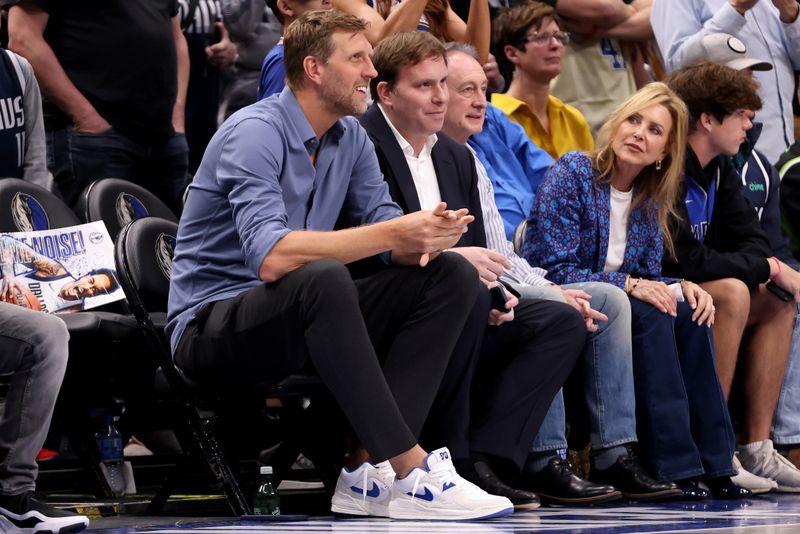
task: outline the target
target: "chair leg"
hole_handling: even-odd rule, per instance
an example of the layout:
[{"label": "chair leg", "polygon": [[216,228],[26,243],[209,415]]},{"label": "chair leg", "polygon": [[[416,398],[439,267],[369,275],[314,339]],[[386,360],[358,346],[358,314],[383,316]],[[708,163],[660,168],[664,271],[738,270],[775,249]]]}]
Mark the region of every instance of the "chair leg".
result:
[{"label": "chair leg", "polygon": [[233,472],[228,464],[216,439],[212,421],[203,421],[194,406],[187,405],[186,409],[190,430],[197,445],[203,461],[215,478],[222,486],[232,512],[238,516],[247,515],[251,513],[250,505],[236,479]]}]

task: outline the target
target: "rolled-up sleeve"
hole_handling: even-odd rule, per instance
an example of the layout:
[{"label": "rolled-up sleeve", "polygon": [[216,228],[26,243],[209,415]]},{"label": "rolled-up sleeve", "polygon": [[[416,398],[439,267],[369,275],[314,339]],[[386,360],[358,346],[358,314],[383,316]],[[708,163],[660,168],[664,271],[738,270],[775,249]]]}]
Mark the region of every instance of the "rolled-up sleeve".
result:
[{"label": "rolled-up sleeve", "polygon": [[242,121],[231,130],[221,149],[216,175],[222,189],[227,192],[233,215],[233,221],[240,239],[241,250],[248,268],[257,274],[264,259],[281,238],[290,232],[279,179],[284,157],[283,145],[279,142],[264,142],[264,140],[279,140],[283,135],[275,126],[257,118],[251,118]]}]

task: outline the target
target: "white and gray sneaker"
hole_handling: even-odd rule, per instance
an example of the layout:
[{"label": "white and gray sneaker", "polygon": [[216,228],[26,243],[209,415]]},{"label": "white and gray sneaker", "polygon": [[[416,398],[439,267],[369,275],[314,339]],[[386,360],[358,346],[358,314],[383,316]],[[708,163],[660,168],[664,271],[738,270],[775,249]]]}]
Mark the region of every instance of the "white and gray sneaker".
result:
[{"label": "white and gray sneaker", "polygon": [[754,495],[766,493],[776,489],[778,485],[774,480],[756,475],[744,469],[738,457],[739,453],[735,451],[733,459],[733,467],[737,472],[736,476],[730,477],[733,483],[750,490]]},{"label": "white and gray sneaker", "polygon": [[395,474],[388,461],[374,465],[366,462],[352,472],[343,468],[337,481],[336,489],[332,498],[331,507],[332,512],[339,514],[358,516],[389,517],[388,507]]},{"label": "white and gray sneaker", "polygon": [[28,492],[14,496],[0,496],[0,532],[5,533],[32,534],[43,533],[54,534],[65,534],[77,532],[86,529],[89,524],[89,520],[86,516],[67,511],[54,508],[34,498],[32,492]]},{"label": "white and gray sneaker", "polygon": [[744,468],[756,475],[774,480],[777,484],[775,491],[793,493],[800,493],[800,470],[774,449],[772,441],[768,439],[743,445],[738,447],[739,458]]},{"label": "white and gray sneaker", "polygon": [[455,470],[447,448],[442,448],[429,453],[425,460],[425,469],[415,468],[403,479],[395,478],[389,509],[389,517],[393,519],[426,520],[457,520],[484,519],[509,515],[513,513],[513,504],[505,497],[491,495],[460,476]]}]

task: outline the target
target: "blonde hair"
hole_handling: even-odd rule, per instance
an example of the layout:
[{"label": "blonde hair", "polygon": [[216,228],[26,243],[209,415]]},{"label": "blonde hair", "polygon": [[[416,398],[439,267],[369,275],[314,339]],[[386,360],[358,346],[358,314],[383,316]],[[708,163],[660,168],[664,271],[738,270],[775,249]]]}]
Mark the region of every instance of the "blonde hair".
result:
[{"label": "blonde hair", "polygon": [[597,181],[609,184],[617,169],[617,158],[612,147],[614,137],[622,123],[632,115],[650,106],[661,105],[667,109],[672,119],[672,128],[669,134],[667,144],[667,153],[661,161],[659,171],[654,163],[645,167],[636,178],[637,192],[632,205],[636,206],[641,203],[651,213],[656,215],[658,225],[662,232],[667,251],[674,256],[674,244],[669,226],[670,216],[678,218],[675,208],[683,175],[688,123],[688,114],[686,105],[666,84],[654,82],[645,86],[612,112],[599,131],[596,150],[590,154],[595,168],[600,174]]},{"label": "blonde hair", "polygon": [[296,90],[303,86],[305,80],[304,59],[309,56],[317,57],[322,63],[327,63],[336,48],[332,36],[336,31],[351,34],[362,32],[368,27],[365,21],[357,17],[337,10],[330,10],[312,11],[308,12],[285,28],[283,37],[286,83],[291,89]]}]

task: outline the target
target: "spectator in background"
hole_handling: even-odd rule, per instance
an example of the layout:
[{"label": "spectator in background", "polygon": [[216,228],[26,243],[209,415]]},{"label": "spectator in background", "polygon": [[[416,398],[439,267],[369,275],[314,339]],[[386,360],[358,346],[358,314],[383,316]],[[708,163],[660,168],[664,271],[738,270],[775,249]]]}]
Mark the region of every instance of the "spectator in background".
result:
[{"label": "spectator in background", "polygon": [[782,152],[794,141],[794,128],[792,103],[795,89],[794,71],[800,70],[800,7],[796,0],[653,0],[651,22],[666,68],[671,71],[688,65],[687,54],[705,35],[723,32],[739,38],[754,57],[769,58],[773,66],[771,71],[754,72],[763,106],[755,118],[765,126],[756,147],[765,154],[770,162],[776,163]]},{"label": "spectator in background", "polygon": [[611,111],[635,93],[637,89],[652,80],[644,65],[649,61],[650,40],[653,36],[650,24],[650,0],[561,0],[557,2],[544,0],[551,3],[562,20],[566,29],[572,31],[572,38],[566,48],[563,66],[560,74],[552,81],[551,90],[553,95],[580,110],[589,124],[593,137],[597,133]]},{"label": "spectator in background", "polygon": [[[666,275],[694,279],[713,296],[717,308],[714,329],[717,371],[725,396],[729,396],[742,347],[742,384],[745,401],[737,455],[738,483],[751,486],[758,491],[769,487],[770,481],[756,480],[746,472],[776,482],[778,491],[800,492],[800,471],[773,449],[770,431],[786,367],[796,313],[795,301],[800,301],[800,274],[775,256],[768,238],[759,225],[757,214],[742,192],[742,181],[731,160],[739,151],[752,125],[752,117],[761,105],[756,83],[749,73],[711,62],[705,62],[682,68],[667,77],[666,82],[686,103],[690,115],[685,172],[676,209],[670,224],[674,228],[675,254],[664,257],[663,266]],[[770,291],[768,284],[775,284],[788,295],[784,301]]]},{"label": "spectator in background", "polygon": [[777,165],[781,182],[781,205],[783,212],[784,228],[791,238],[791,247],[795,258],[800,259],[800,141],[796,141],[781,157]]},{"label": "spectator in background", "polygon": [[448,0],[333,0],[333,7],[355,15],[369,22],[368,37],[373,46],[377,45],[382,39],[400,31],[417,30],[430,32],[443,42],[455,41],[471,44],[476,48],[483,63],[488,61],[491,36],[491,23],[488,0],[476,0],[470,2],[466,23],[454,12]]},{"label": "spectator in background", "polygon": [[217,118],[221,92],[220,68],[233,64],[238,56],[236,45],[231,41],[228,30],[223,20],[220,0],[179,0],[181,26],[186,39],[190,64],[190,72],[186,96],[185,117],[186,137],[189,149],[188,171],[192,174],[196,171],[208,142],[217,128]]},{"label": "spectator in background", "polygon": [[62,320],[54,316],[0,301],[0,373],[11,373],[10,383],[0,424],[0,529],[4,532],[76,532],[88,527],[89,519],[85,516],[53,508],[35,498],[34,493],[38,468],[35,457],[45,441],[53,411],[67,364],[69,334]]},{"label": "spectator in background", "polygon": [[259,84],[261,67],[266,54],[273,48],[280,38],[282,31],[282,26],[273,13],[262,0],[227,0],[223,5],[223,15],[232,37],[237,46],[239,57],[233,66],[226,70],[226,81],[223,100],[219,113],[219,123],[239,109],[255,102]]},{"label": "spectator in background", "polygon": [[92,3],[67,3],[50,0],[1,0],[9,9],[9,47],[27,59],[33,67],[45,98],[44,112],[48,151],[48,164],[60,192],[68,204],[74,205],[81,191],[95,179],[115,177],[134,181],[146,187],[178,212],[187,169],[187,146],[184,131],[184,108],[189,65],[185,39],[180,29],[177,0],[153,0],[146,2],[113,2],[105,4],[101,11]]},{"label": "spectator in background", "polygon": [[520,123],[534,143],[544,149],[554,160],[570,150],[590,150],[595,146],[588,125],[581,112],[550,94],[550,82],[561,72],[565,45],[569,43],[570,35],[561,29],[554,9],[543,3],[535,1],[501,11],[493,22],[493,41],[498,51],[503,50],[499,61],[513,66],[513,78],[506,94],[492,94],[492,102],[516,122]]},{"label": "spectator in background", "polygon": [[[262,64],[257,95],[257,101],[280,92],[285,86],[284,48],[282,37],[265,57]],[[308,11],[331,9],[331,0],[267,0],[267,4],[281,23],[284,28]]]},{"label": "spectator in background", "polygon": [[43,128],[41,94],[32,67],[27,60],[11,51],[0,48],[0,99],[6,112],[0,121],[0,177],[8,177],[21,178],[49,189],[51,185],[46,166],[45,137]]}]

